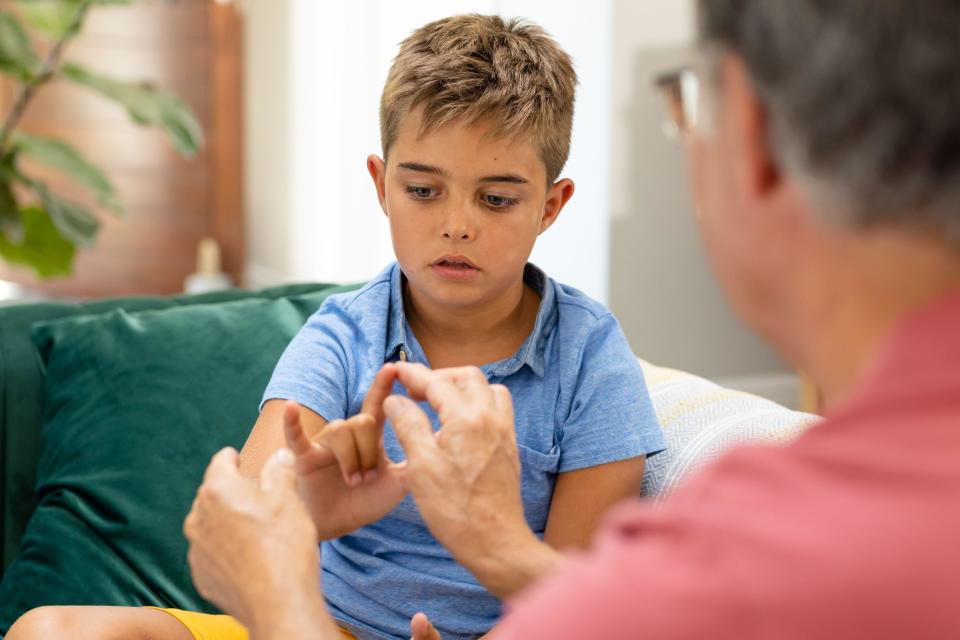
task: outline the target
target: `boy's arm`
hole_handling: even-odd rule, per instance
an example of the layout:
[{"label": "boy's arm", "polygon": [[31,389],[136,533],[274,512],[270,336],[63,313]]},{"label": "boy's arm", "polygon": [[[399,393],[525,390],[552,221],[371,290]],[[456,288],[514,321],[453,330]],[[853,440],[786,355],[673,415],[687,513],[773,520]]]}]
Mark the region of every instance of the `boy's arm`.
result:
[{"label": "boy's arm", "polygon": [[[250,478],[258,478],[261,470],[267,460],[275,451],[286,446],[284,431],[284,421],[285,401],[273,399],[266,402],[250,434],[239,455],[239,468],[241,475]],[[308,438],[313,439],[327,423],[325,419],[306,407],[300,406],[300,421]]]},{"label": "boy's arm", "polygon": [[661,450],[666,446],[645,382],[642,369],[614,316],[607,314],[596,322],[581,349],[581,359],[570,407],[559,435],[559,444],[562,452],[558,476],[545,530],[544,541],[557,549],[581,548],[586,546],[599,520],[608,509],[622,499],[639,495],[642,482],[646,456]]},{"label": "boy's arm", "polygon": [[557,478],[543,541],[559,551],[586,548],[601,518],[614,504],[625,498],[638,495],[644,472],[645,456],[637,457],[560,474]]}]

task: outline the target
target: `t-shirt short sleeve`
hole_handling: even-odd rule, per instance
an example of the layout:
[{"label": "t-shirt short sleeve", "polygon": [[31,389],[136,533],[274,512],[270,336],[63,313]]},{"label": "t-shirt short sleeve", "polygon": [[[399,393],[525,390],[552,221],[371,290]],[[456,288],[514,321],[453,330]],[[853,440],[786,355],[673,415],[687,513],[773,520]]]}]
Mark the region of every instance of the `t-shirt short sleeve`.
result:
[{"label": "t-shirt short sleeve", "polygon": [[580,367],[573,394],[569,416],[563,425],[559,440],[561,454],[559,471],[562,473],[645,455],[651,456],[665,449],[666,444],[650,398],[641,368],[615,318],[609,313],[599,319],[583,344]]},{"label": "t-shirt short sleeve", "polygon": [[353,353],[348,345],[358,344],[359,338],[356,325],[340,306],[328,299],[308,320],[286,348],[276,366],[264,393],[260,408],[270,399],[281,399],[294,401],[310,409],[328,421],[346,418],[348,414],[350,391],[348,387],[353,377],[355,367]]}]

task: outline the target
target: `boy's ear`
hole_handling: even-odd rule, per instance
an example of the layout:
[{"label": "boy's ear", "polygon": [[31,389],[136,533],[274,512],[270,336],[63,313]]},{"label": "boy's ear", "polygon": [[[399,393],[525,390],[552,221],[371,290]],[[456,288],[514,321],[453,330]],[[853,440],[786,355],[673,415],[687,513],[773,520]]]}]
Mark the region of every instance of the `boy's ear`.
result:
[{"label": "boy's ear", "polygon": [[385,186],[386,168],[384,160],[373,154],[367,157],[367,169],[373,181],[381,208],[385,215],[389,216],[386,208],[385,199]]},{"label": "boy's ear", "polygon": [[541,234],[549,228],[556,220],[559,216],[563,208],[573,195],[576,187],[571,179],[563,179],[553,184],[548,190],[543,212],[540,222],[538,234]]}]

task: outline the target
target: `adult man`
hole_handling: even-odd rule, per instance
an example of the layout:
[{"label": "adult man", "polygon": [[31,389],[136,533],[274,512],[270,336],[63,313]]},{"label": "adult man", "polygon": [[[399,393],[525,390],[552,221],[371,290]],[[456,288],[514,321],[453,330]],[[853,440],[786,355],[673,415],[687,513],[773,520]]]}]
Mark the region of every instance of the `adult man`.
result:
[{"label": "adult man", "polygon": [[[493,592],[509,592],[511,582],[539,575],[540,583],[516,600],[495,638],[667,637],[672,638],[959,637],[960,633],[960,509],[960,135],[960,4],[952,0],[700,0],[704,61],[696,71],[706,108],[695,116],[691,75],[678,84],[667,82],[681,102],[674,111],[686,135],[701,231],[725,290],[744,319],[819,383],[830,408],[827,420],[786,449],[752,448],[736,451],[690,481],[658,512],[636,502],[618,508],[588,554],[563,560],[528,532],[520,509],[509,399],[474,370],[429,371],[415,366],[398,366],[400,382],[436,407],[444,426],[437,439],[416,404],[394,396],[383,404],[408,454],[406,477],[421,512],[438,539]],[[237,477],[232,453],[216,457],[188,525],[195,577],[202,591],[249,624],[254,637],[329,637],[307,521],[291,494],[289,469],[281,456],[265,469],[264,489],[245,486]],[[223,547],[229,531],[244,556]],[[416,636],[431,637],[427,623],[417,620]]]}]

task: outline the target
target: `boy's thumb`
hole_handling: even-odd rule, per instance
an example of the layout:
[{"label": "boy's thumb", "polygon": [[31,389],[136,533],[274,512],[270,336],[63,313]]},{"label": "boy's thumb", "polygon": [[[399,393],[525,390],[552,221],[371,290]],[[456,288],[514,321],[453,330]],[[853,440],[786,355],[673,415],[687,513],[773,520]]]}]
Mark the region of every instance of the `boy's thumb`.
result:
[{"label": "boy's thumb", "polygon": [[411,628],[412,636],[411,640],[442,640],[440,636],[428,618],[423,612],[415,614],[411,621]]},{"label": "boy's thumb", "polygon": [[278,490],[296,490],[296,474],[294,468],[294,455],[289,449],[281,448],[269,457],[261,471],[260,478],[260,485],[263,490],[270,492]]}]

